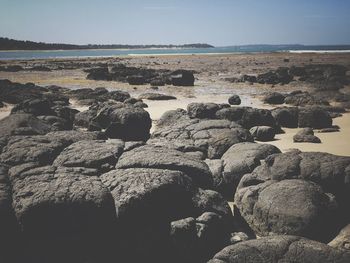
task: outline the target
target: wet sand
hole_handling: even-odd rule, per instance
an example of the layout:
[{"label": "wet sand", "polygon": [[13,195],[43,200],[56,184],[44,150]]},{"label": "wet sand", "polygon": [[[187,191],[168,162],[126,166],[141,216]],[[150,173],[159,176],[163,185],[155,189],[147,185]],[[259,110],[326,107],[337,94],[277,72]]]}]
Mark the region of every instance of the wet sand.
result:
[{"label": "wet sand", "polygon": [[333,119],[333,124],[337,125],[341,128],[339,132],[324,133],[320,133],[315,130],[315,136],[319,137],[322,143],[293,143],[293,137],[300,129],[290,129],[284,128],[285,134],[276,135],[276,140],[268,143],[272,144],[279,148],[283,152],[287,151],[291,149],[298,149],[302,151],[316,151],[327,152],[332,154],[346,156],[350,156],[350,113],[347,113],[340,117]]}]

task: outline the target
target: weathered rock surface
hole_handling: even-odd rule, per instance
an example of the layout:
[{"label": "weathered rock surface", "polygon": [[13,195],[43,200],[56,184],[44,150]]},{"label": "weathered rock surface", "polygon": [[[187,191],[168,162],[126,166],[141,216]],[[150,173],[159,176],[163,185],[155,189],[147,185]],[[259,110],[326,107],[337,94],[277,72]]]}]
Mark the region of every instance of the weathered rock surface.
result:
[{"label": "weathered rock surface", "polygon": [[260,160],[264,159],[268,156],[273,154],[280,153],[279,149],[273,145],[247,142],[239,143],[232,146],[226,151],[220,160],[214,160],[206,161],[213,174],[214,180],[214,189],[223,195],[228,200],[233,200],[236,189],[243,175],[251,172],[260,164]]},{"label": "weathered rock surface", "polygon": [[[287,234],[296,234],[312,238],[317,240],[328,241],[334,236],[339,227],[347,223],[350,217],[349,210],[349,186],[348,173],[350,161],[349,157],[337,156],[325,153],[292,151],[287,153],[270,155],[261,166],[259,166],[250,174],[243,176],[238,187],[235,197],[235,201],[241,214],[253,229],[262,235],[274,233]],[[267,204],[273,204],[270,209]]]},{"label": "weathered rock surface", "polygon": [[303,129],[293,136],[293,141],[296,143],[306,142],[311,143],[321,143],[321,140],[316,136],[315,136],[312,128],[305,128]]},{"label": "weathered rock surface", "polygon": [[145,93],[141,94],[138,98],[140,99],[157,100],[175,100],[176,98],[176,97],[169,95],[162,94],[158,93]]},{"label": "weathered rock surface", "polygon": [[271,104],[283,104],[285,99],[285,96],[283,94],[276,92],[272,92],[274,93],[270,93],[266,95],[263,99],[264,103]]},{"label": "weathered rock surface", "polygon": [[267,126],[276,127],[276,121],[272,116],[270,110],[252,108],[250,107],[231,107],[229,108],[225,108],[220,110],[216,112],[216,117],[220,119],[225,119],[236,122],[241,125],[245,128],[249,129],[255,126]]},{"label": "weathered rock surface", "polygon": [[149,145],[145,145],[126,152],[120,157],[116,167],[117,169],[140,168],[149,168],[173,170],[182,172],[191,178],[198,187],[208,188],[212,188],[212,177],[208,167],[204,162],[197,159],[191,158],[187,155],[179,151],[170,149],[165,147],[160,147]]},{"label": "weathered rock surface", "polygon": [[97,169],[100,173],[106,172],[114,168],[120,155],[122,154],[124,146],[124,142],[120,140],[112,140],[108,141],[96,140],[94,141],[82,140],[72,144],[63,150],[58,157],[54,161],[53,165],[58,167],[62,166],[69,167],[79,167],[92,168]]},{"label": "weathered rock surface", "polygon": [[246,262],[274,263],[283,262],[293,262],[304,263],[311,262],[338,263],[344,263],[350,261],[350,254],[330,247],[322,243],[295,236],[288,236],[282,235],[280,236],[276,236],[261,238],[261,239],[245,241],[235,245],[228,246],[214,256],[214,258],[208,262],[211,263],[223,263]]},{"label": "weathered rock surface", "polygon": [[235,202],[241,214],[248,223],[259,235],[288,234],[302,236],[317,240],[326,240],[330,237],[328,231],[334,231],[335,226],[332,227],[336,221],[336,203],[333,197],[323,192],[321,188],[314,183],[303,180],[290,179],[277,182],[271,180],[261,184],[256,185],[252,185],[238,189],[235,196]]},{"label": "weathered rock surface", "polygon": [[151,143],[155,140],[161,139],[166,146],[168,140],[177,149],[186,152],[202,152],[205,158],[213,159],[220,158],[225,151],[231,146],[237,143],[247,141],[253,141],[253,140],[249,132],[236,123],[226,120],[212,120],[190,119],[186,112],[179,110],[174,111],[170,111],[164,114],[159,121],[156,129],[153,133]]},{"label": "weathered rock surface", "polygon": [[241,104],[241,100],[239,96],[237,95],[231,95],[233,96],[229,97],[228,102],[230,105],[239,105]]},{"label": "weathered rock surface", "polygon": [[37,135],[41,134],[42,135],[50,132],[52,128],[45,122],[41,120],[30,114],[12,114],[0,120],[0,136],[21,135]]},{"label": "weathered rock surface", "polygon": [[254,138],[255,139],[259,141],[271,141],[273,140],[275,136],[275,132],[274,128],[267,126],[255,126],[250,129],[250,132],[251,134]]}]

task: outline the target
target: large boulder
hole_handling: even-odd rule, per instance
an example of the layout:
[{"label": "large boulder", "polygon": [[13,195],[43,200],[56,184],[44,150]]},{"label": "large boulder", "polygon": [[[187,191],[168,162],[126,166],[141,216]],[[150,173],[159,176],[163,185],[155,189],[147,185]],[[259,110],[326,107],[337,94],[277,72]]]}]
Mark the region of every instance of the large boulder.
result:
[{"label": "large boulder", "polygon": [[259,141],[270,141],[274,140],[275,134],[275,129],[271,127],[267,126],[255,126],[250,129],[250,132],[251,134],[254,138],[255,139]]},{"label": "large boulder", "polygon": [[[28,262],[84,262],[104,256],[102,251],[110,241],[110,234],[116,219],[113,197],[97,177],[81,175],[77,173],[62,174],[58,173],[52,174],[44,171],[38,174],[16,179],[12,183],[12,189],[13,207],[20,226],[25,244],[25,254]],[[51,255],[60,251],[53,259]]]},{"label": "large boulder", "polygon": [[216,112],[216,117],[220,119],[225,119],[236,122],[241,125],[245,128],[249,129],[255,126],[267,126],[276,127],[276,121],[272,116],[270,111],[265,109],[259,109],[248,107],[231,107],[229,108],[224,108]]},{"label": "large boulder", "polygon": [[110,189],[115,201],[117,214],[118,244],[123,248],[120,252],[122,258],[126,256],[132,262],[139,260],[158,262],[180,262],[198,262],[207,260],[219,249],[227,243],[231,229],[228,223],[232,223],[232,214],[228,205],[218,193],[208,190],[198,189],[191,178],[181,171],[165,169],[143,168],[127,168],[114,170],[102,175],[101,180]]},{"label": "large boulder", "polygon": [[157,100],[175,100],[176,98],[176,97],[169,95],[162,94],[158,93],[145,93],[141,94],[138,98],[140,99]]},{"label": "large boulder", "polygon": [[149,133],[152,123],[149,113],[140,107],[136,107],[132,104],[116,103],[105,103],[107,104],[95,105],[90,107],[87,111],[77,114],[77,118],[74,124],[84,126],[88,128],[99,129],[106,129],[105,133],[109,138],[120,139],[127,141],[147,140],[150,135]]},{"label": "large boulder", "polygon": [[[301,231],[305,226],[305,236],[309,236],[316,239],[326,241],[334,235],[338,228],[345,224],[349,221],[350,215],[348,208],[350,199],[349,192],[349,173],[350,157],[335,156],[327,153],[293,151],[281,154],[275,154],[268,156],[263,164],[259,166],[250,174],[245,175],[241,180],[236,193],[235,200],[236,204],[243,216],[253,228],[260,233],[266,235],[270,230],[279,231],[283,229],[282,225],[286,223],[287,228],[289,223],[286,221],[277,220],[279,212],[283,216],[292,215],[287,211],[283,209],[296,209],[295,216],[298,209],[305,212],[304,216],[312,216],[308,219],[296,224],[290,224],[292,228],[287,231]],[[263,214],[254,204],[261,201],[262,206],[266,200],[260,199],[260,194],[264,192],[264,198],[269,196],[269,192],[274,193],[273,199],[277,202],[294,202],[294,204],[287,205],[284,203],[280,211],[277,206],[274,206],[276,217],[271,213],[272,221],[276,223],[272,226],[270,221],[263,219]],[[306,211],[302,209],[306,203],[310,204],[310,209]],[[310,220],[313,217],[317,221],[310,225]],[[287,184],[286,186],[278,184],[278,182]],[[330,217],[322,213],[331,213]],[[257,224],[253,223],[255,219],[259,222]],[[294,182],[302,179],[302,182]],[[312,207],[320,209],[312,210]],[[300,190],[300,193],[293,193]],[[313,182],[311,187],[309,182]],[[288,200],[283,200],[287,197]]]},{"label": "large boulder", "polygon": [[239,96],[237,95],[231,95],[233,96],[229,97],[228,102],[230,105],[239,105],[241,104],[241,100]]},{"label": "large boulder", "polygon": [[41,120],[30,114],[12,114],[0,120],[0,136],[4,137],[12,135],[37,135],[41,134],[42,135],[50,132],[52,128],[44,121]]},{"label": "large boulder", "polygon": [[258,234],[264,236],[271,235],[286,234],[302,236],[317,240],[324,241],[330,238],[330,236],[337,227],[336,202],[333,196],[324,192],[317,184],[308,181],[295,179],[283,180],[279,182],[271,180],[264,183],[258,183],[243,177],[240,186],[235,195],[235,203],[240,212],[241,216],[245,219],[253,230]]},{"label": "large boulder", "polygon": [[296,143],[300,143],[304,142],[309,143],[321,143],[321,140],[316,136],[315,136],[312,128],[305,128],[301,130],[298,133],[293,136],[293,141]]},{"label": "large boulder", "polygon": [[187,111],[190,118],[209,119],[215,119],[215,116],[216,112],[222,108],[223,108],[222,105],[219,105],[215,103],[190,103],[187,107]]},{"label": "large boulder", "polygon": [[285,96],[282,94],[277,92],[273,92],[268,94],[263,98],[264,103],[271,104],[283,104],[285,99]]},{"label": "large boulder", "polygon": [[[185,152],[199,152],[203,154],[202,158],[216,159],[221,157],[224,152],[231,146],[240,142],[253,141],[253,139],[248,131],[237,124],[228,120],[214,120],[190,119],[186,112],[181,111],[172,111],[163,115],[158,123],[157,127],[153,133],[151,143],[161,140],[163,145],[166,145]],[[166,142],[172,142],[170,144]]]},{"label": "large boulder", "polygon": [[177,86],[194,86],[195,79],[193,74],[191,71],[185,70],[177,70],[171,73],[171,81],[172,85]]},{"label": "large boulder", "polygon": [[271,111],[272,116],[273,116],[279,126],[280,125],[281,127],[292,128],[297,128],[298,126],[298,117],[299,111],[297,107],[278,107],[280,108],[276,108]]},{"label": "large boulder", "polygon": [[299,108],[298,117],[298,126],[302,128],[304,127],[308,127],[317,129],[328,128],[332,127],[332,119],[330,115],[325,109],[318,107],[306,107],[302,108]]},{"label": "large boulder", "polygon": [[101,173],[106,172],[114,168],[120,155],[122,154],[124,146],[124,142],[120,140],[108,140],[110,141],[96,140],[93,141],[89,140],[83,140],[72,144],[63,150],[60,154],[54,161],[53,165],[58,167],[62,166],[69,167],[79,167],[92,168],[96,169]]},{"label": "large boulder", "polygon": [[313,262],[334,263],[347,263],[350,259],[350,254],[333,248],[322,243],[300,237],[294,236],[281,235],[279,236],[265,237],[260,239],[247,241],[234,245],[228,246],[214,256],[214,258],[208,262],[211,263],[223,263],[246,262],[274,263],[283,262],[288,262],[309,263]]},{"label": "large boulder", "polygon": [[126,152],[120,157],[116,167],[117,169],[140,168],[169,169],[170,170],[181,171],[192,179],[195,184],[203,188],[212,188],[212,177],[208,167],[204,162],[189,156],[179,151],[170,149],[165,147],[159,147],[151,145],[145,145]]},{"label": "large boulder", "polygon": [[260,160],[264,159],[268,156],[273,154],[280,153],[280,150],[276,147],[272,145],[259,143],[243,142],[244,143],[239,143],[232,146],[226,151],[220,160],[208,160],[206,161],[213,174],[214,180],[214,189],[223,195],[228,200],[233,200],[236,189],[243,175],[250,173],[260,164]]}]

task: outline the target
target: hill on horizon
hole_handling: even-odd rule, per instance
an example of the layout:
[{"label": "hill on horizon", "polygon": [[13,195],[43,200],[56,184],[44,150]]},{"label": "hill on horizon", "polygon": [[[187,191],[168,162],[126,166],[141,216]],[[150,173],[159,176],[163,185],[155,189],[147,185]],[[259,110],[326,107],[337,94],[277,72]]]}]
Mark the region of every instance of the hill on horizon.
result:
[{"label": "hill on horizon", "polygon": [[111,44],[101,45],[97,44],[79,45],[70,44],[54,43],[49,43],[29,41],[17,40],[7,38],[3,37],[0,37],[0,50],[63,50],[86,49],[131,49],[154,48],[214,48],[214,46],[204,43],[200,43],[177,45],[135,45],[115,44]]}]

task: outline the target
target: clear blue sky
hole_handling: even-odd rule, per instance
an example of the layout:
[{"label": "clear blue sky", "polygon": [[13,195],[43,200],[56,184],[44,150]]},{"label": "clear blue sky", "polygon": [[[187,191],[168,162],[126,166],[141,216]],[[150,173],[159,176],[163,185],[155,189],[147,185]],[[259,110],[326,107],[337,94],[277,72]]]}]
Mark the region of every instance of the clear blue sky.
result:
[{"label": "clear blue sky", "polygon": [[83,44],[93,43],[102,44],[159,44],[208,43],[218,46],[248,44],[350,44],[350,0],[148,0],[16,0],[0,0],[0,36],[18,39],[38,41]]}]

